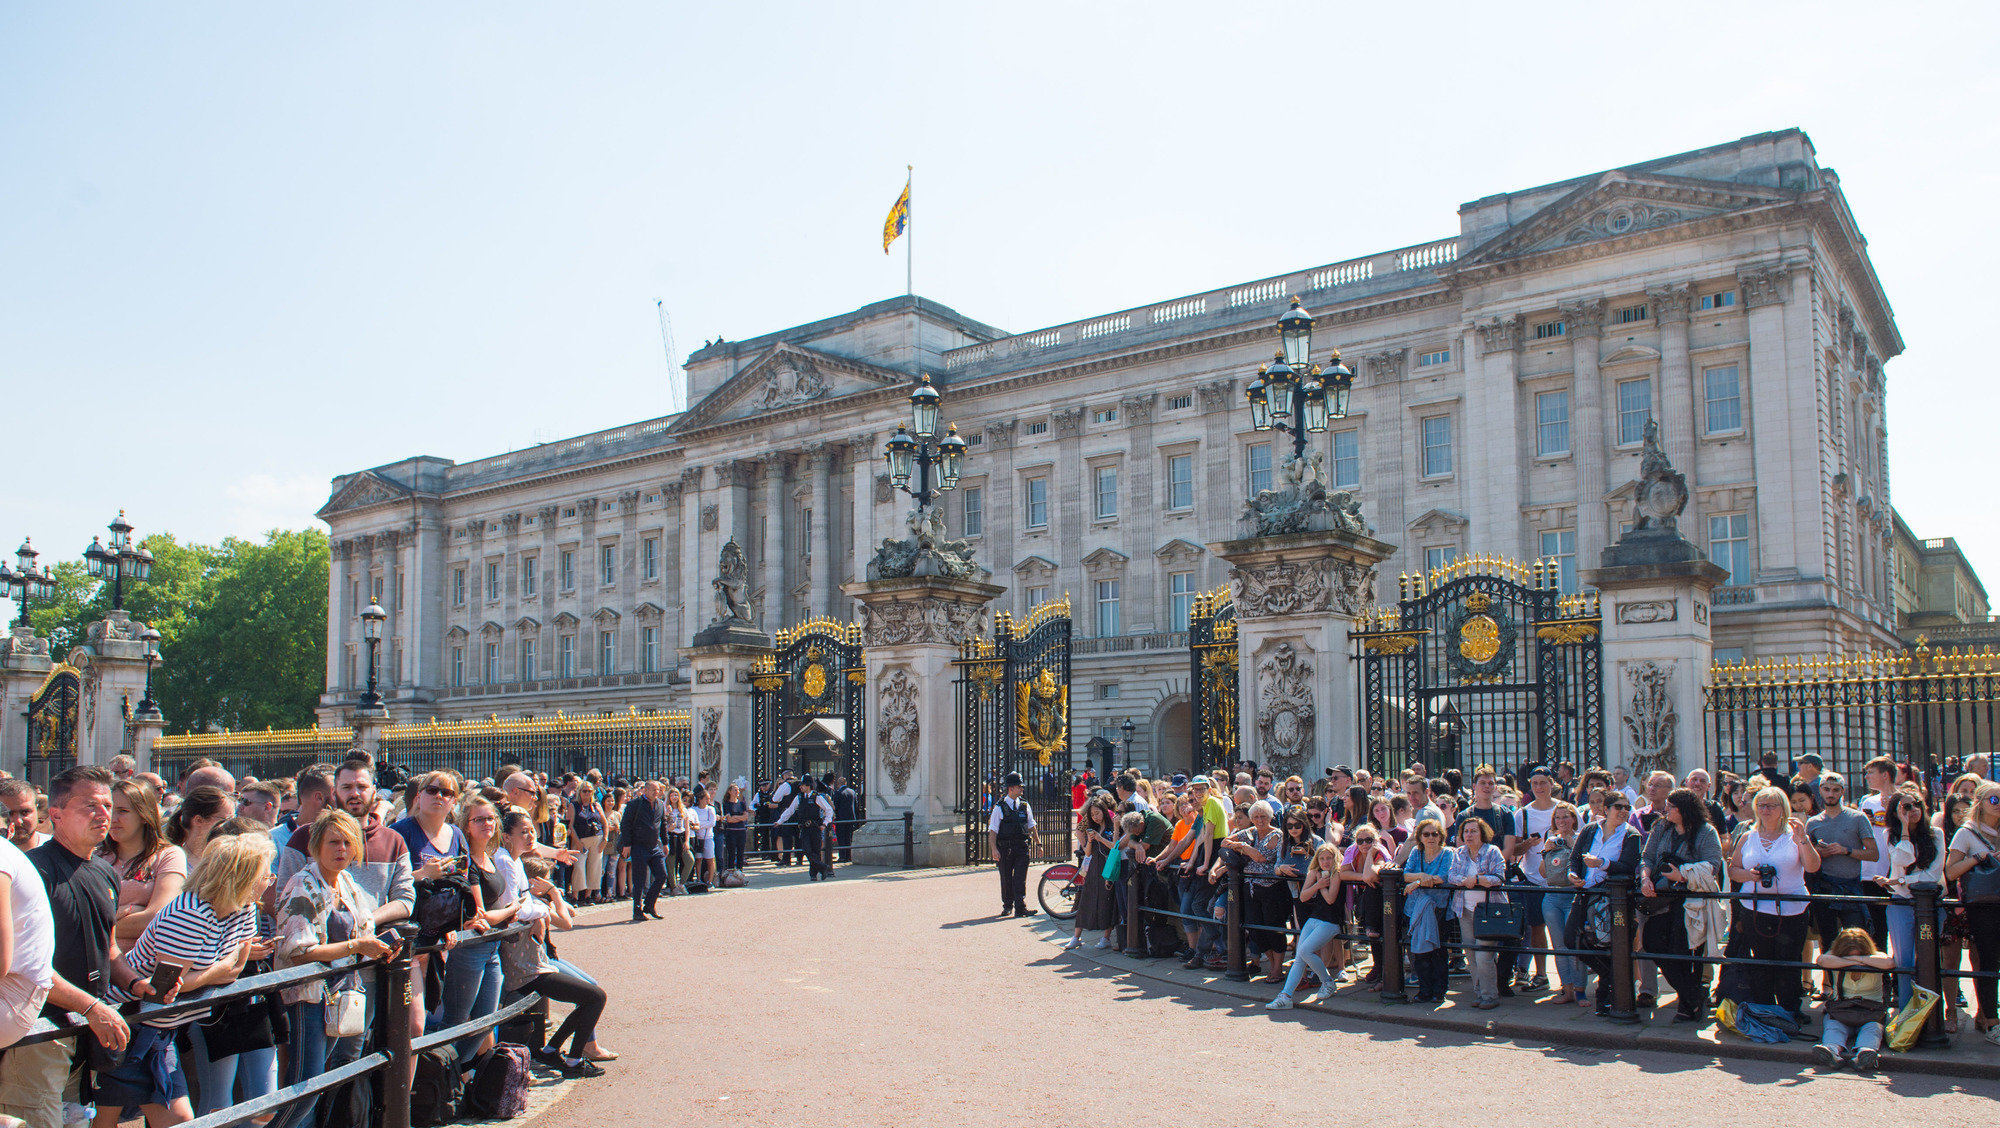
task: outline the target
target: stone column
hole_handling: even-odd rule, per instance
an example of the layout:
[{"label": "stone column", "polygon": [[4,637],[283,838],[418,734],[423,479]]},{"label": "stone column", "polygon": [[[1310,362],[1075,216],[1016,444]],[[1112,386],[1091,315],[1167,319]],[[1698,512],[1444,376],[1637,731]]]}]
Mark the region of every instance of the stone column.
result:
[{"label": "stone column", "polygon": [[134,622],[123,610],[114,610],[87,628],[85,644],[73,652],[72,661],[83,673],[78,735],[78,764],[102,764],[125,751],[128,744],[127,721],[144,696],[147,670],[146,645],[138,639],[146,625]]},{"label": "stone column", "polygon": [[371,709],[358,706],[350,713],[350,724],[354,734],[354,746],[366,749],[372,755],[380,756],[382,731],[390,724],[391,718],[387,706]]},{"label": "stone column", "polygon": [[756,603],[760,627],[768,633],[777,630],[786,620],[786,519],[790,504],[787,494],[787,482],[791,453],[775,452],[763,459],[756,508],[762,519],[761,537],[756,544],[757,583],[763,595]]},{"label": "stone column", "polygon": [[166,726],[166,718],[155,708],[145,712],[135,713],[128,726],[128,753],[134,757],[138,771],[151,771],[151,752],[157,738],[162,735]]},{"label": "stone column", "polygon": [[1703,430],[1699,412],[1703,398],[1694,387],[1689,348],[1689,329],[1693,296],[1690,285],[1682,284],[1646,290],[1649,304],[1660,328],[1660,425],[1662,445],[1670,462],[1692,480],[1698,480],[1696,457],[1696,438]]},{"label": "stone column", "polygon": [[985,472],[985,484],[982,544],[986,561],[993,577],[1010,586],[1014,580],[1015,552],[1014,534],[1023,517],[1016,507],[1014,456],[1014,446],[1017,424],[1015,420],[990,421],[985,428],[986,441],[980,449]]},{"label": "stone column", "polygon": [[1241,755],[1283,776],[1295,773],[1315,780],[1325,767],[1359,762],[1354,662],[1347,636],[1354,619],[1376,606],[1376,566],[1395,552],[1395,546],[1362,534],[1339,531],[1312,531],[1211,543],[1208,551],[1230,564],[1230,581],[1237,614]]},{"label": "stone column", "polygon": [[1571,346],[1575,399],[1572,426],[1572,444],[1575,448],[1578,486],[1577,525],[1579,553],[1592,551],[1609,544],[1605,498],[1606,451],[1614,440],[1615,415],[1607,415],[1603,407],[1600,368],[1601,335],[1607,303],[1598,299],[1560,306]]},{"label": "stone column", "polygon": [[27,720],[25,715],[32,697],[38,691],[53,669],[48,641],[36,635],[30,626],[14,625],[6,637],[0,637],[0,767],[16,778],[24,778],[27,741]]},{"label": "stone column", "polygon": [[[533,680],[535,671],[520,668],[522,634],[515,626],[530,612],[523,602],[521,579],[522,560],[520,532],[523,516],[518,512],[503,514],[500,521],[505,545],[502,565],[503,617],[500,621],[510,633],[501,661],[502,671],[512,671],[514,682]],[[537,662],[541,649],[539,635],[537,639]]]},{"label": "stone column", "polygon": [[1082,406],[1051,411],[1051,425],[1057,439],[1055,456],[1049,478],[1049,504],[1052,515],[1051,541],[1057,561],[1059,591],[1051,591],[1051,597],[1066,592],[1074,593],[1074,605],[1083,611],[1083,621],[1095,628],[1095,591],[1085,589],[1081,558],[1084,553],[1084,534],[1088,524],[1085,498],[1091,491],[1082,457],[1080,434],[1084,412]]},{"label": "stone column", "polygon": [[[1120,403],[1121,420],[1127,428],[1126,456],[1121,467],[1120,510],[1124,516],[1119,523],[1128,557],[1140,565],[1127,571],[1121,595],[1125,603],[1128,633],[1141,624],[1151,624],[1154,630],[1165,631],[1171,626],[1165,577],[1157,559],[1152,556],[1158,540],[1148,541],[1146,534],[1158,531],[1154,501],[1154,457],[1153,418],[1158,396],[1153,392],[1124,397]],[[1132,577],[1135,571],[1149,580],[1135,590]],[[1094,482],[1088,485],[1094,503]]]},{"label": "stone column", "polygon": [[[860,577],[866,576],[866,566],[873,556],[879,536],[874,518],[874,480],[880,464],[876,460],[880,452],[875,434],[862,434],[848,439],[848,461],[849,493],[852,503],[849,513],[847,576]],[[841,614],[833,617],[847,618],[848,607],[843,605]]]},{"label": "stone column", "polygon": [[1408,350],[1399,348],[1365,355],[1356,369],[1372,392],[1367,399],[1372,406],[1363,425],[1364,459],[1360,493],[1366,498],[1380,528],[1392,529],[1399,540],[1407,535],[1412,514],[1409,487],[1417,478],[1420,452],[1412,438],[1404,375]]},{"label": "stone column", "polygon": [[808,466],[813,518],[809,528],[810,542],[806,547],[809,561],[807,605],[803,617],[832,614],[833,584],[837,578],[834,564],[832,467],[834,452],[830,445],[820,443],[808,451]]},{"label": "stone column", "polygon": [[[539,609],[536,616],[539,622],[536,677],[543,669],[555,674],[559,669],[558,639],[554,620],[559,583],[559,554],[561,550],[558,533],[560,505],[541,506],[536,513],[542,541],[537,558]],[[448,680],[448,675],[440,681]]]},{"label": "stone column", "polygon": [[319,713],[324,720],[339,700],[348,626],[358,608],[348,606],[347,592],[352,571],[353,541],[345,539],[330,542],[328,613],[326,633],[325,678]]},{"label": "stone column", "polygon": [[[1519,421],[1518,353],[1525,322],[1524,314],[1507,318],[1497,318],[1476,327],[1481,349],[1481,379],[1468,382],[1467,433],[1497,448],[1481,461],[1468,464],[1488,468],[1474,477],[1473,486],[1484,494],[1474,505],[1472,512],[1495,515],[1493,528],[1475,531],[1475,545],[1487,539],[1505,555],[1529,560],[1539,556],[1539,544],[1525,545],[1521,522],[1523,442]],[[1534,427],[1531,419],[1525,454],[1532,458]],[[1486,420],[1479,427],[1468,425],[1472,419]],[[1475,387],[1478,391],[1477,403],[1470,398]]]},{"label": "stone column", "polygon": [[638,605],[642,563],[639,527],[639,507],[642,493],[638,488],[620,492],[618,499],[620,526],[619,565],[616,609],[621,616],[617,643],[619,671],[633,672],[639,670],[638,649],[639,621],[634,612]]},{"label": "stone column", "polygon": [[[1759,486],[1752,543],[1754,572],[1759,579],[1822,574],[1824,508],[1830,473],[1817,439],[1824,410],[1809,334],[1802,334],[1796,344],[1801,368],[1795,377],[1789,366],[1796,346],[1788,336],[1786,304],[1794,282],[1787,269],[1775,264],[1739,273],[1738,292],[1746,313],[1749,341],[1749,365],[1741,375],[1748,427],[1753,435],[1754,480]],[[1766,498],[1789,498],[1790,505],[1764,504]],[[1810,302],[1804,302],[1803,318],[1810,318]]]},{"label": "stone column", "polygon": [[719,542],[704,556],[703,541],[705,536],[713,539],[712,526],[707,525],[709,508],[713,504],[712,495],[703,491],[703,468],[691,467],[682,471],[680,482],[680,509],[681,513],[678,568],[678,594],[680,613],[678,632],[672,636],[670,645],[677,649],[691,640],[696,624],[704,621],[704,609],[707,605],[702,588],[703,569],[698,562],[714,555],[720,548]]},{"label": "stone column", "polygon": [[888,845],[901,842],[900,815],[913,814],[918,866],[950,866],[964,864],[964,816],[957,812],[960,739],[953,663],[965,638],[981,634],[985,605],[1006,590],[998,585],[932,577],[862,581],[845,584],[843,590],[860,603],[867,678],[866,808],[878,820],[859,829],[855,845]]},{"label": "stone column", "polygon": [[676,654],[682,639],[686,638],[683,609],[683,560],[688,558],[684,541],[686,525],[683,515],[684,480],[664,482],[661,487],[663,510],[661,545],[663,594],[661,600],[664,612],[661,618],[661,669],[670,673],[678,663],[667,661],[669,654]]}]

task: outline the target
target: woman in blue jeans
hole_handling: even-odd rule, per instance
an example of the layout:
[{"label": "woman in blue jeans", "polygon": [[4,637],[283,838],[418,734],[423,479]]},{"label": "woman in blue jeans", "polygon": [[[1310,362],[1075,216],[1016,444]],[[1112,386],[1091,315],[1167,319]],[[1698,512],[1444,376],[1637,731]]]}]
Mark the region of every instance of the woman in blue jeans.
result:
[{"label": "woman in blue jeans", "polygon": [[[1540,848],[1544,859],[1554,859],[1554,864],[1543,866],[1542,875],[1548,883],[1547,890],[1540,895],[1540,917],[1545,925],[1553,947],[1563,947],[1570,912],[1574,902],[1573,881],[1567,862],[1579,829],[1577,810],[1564,802],[1552,810],[1550,837]],[[1557,1003],[1577,1002],[1588,1005],[1586,970],[1580,960],[1573,956],[1556,956],[1555,961],[1561,987],[1551,1000]]]},{"label": "woman in blue jeans", "polygon": [[[520,911],[522,890],[514,887],[512,856],[501,848],[502,817],[497,807],[483,799],[472,799],[461,808],[460,824],[468,843],[477,910],[469,927],[482,931],[509,925]],[[480,940],[461,943],[448,953],[444,983],[442,1028],[452,1027],[498,1010],[503,980],[500,944],[495,940]],[[532,815],[512,808],[504,818],[520,832],[520,848],[527,849],[536,835]],[[461,1062],[469,1063],[490,1034],[483,1032],[454,1042]]]},{"label": "woman in blue jeans", "polygon": [[[337,807],[324,812],[311,825],[308,852],[313,860],[293,877],[277,901],[277,948],[274,962],[279,969],[309,963],[331,964],[357,957],[362,960],[381,958],[389,952],[389,945],[373,935],[375,902],[345,870],[363,855],[363,835],[358,821]],[[291,1007],[287,1085],[308,1079],[359,1057],[362,1036],[328,1040],[326,1033],[325,1003],[328,983],[337,991],[347,984],[340,978],[283,989],[281,998]],[[294,1103],[273,1122],[274,1128],[312,1124],[319,1099],[315,1096]]]},{"label": "woman in blue jeans", "polygon": [[1297,941],[1295,957],[1282,990],[1266,1007],[1272,1010],[1291,1009],[1294,1004],[1294,994],[1305,970],[1309,967],[1322,983],[1321,991],[1306,1001],[1315,1003],[1332,996],[1336,988],[1335,980],[1319,954],[1319,949],[1341,933],[1344,916],[1340,874],[1343,853],[1337,844],[1318,845],[1308,868],[1298,900],[1304,920]]},{"label": "woman in blue jeans", "polygon": [[[1915,787],[1897,791],[1888,818],[1887,834],[1890,845],[1889,872],[1873,879],[1890,893],[1892,899],[1886,911],[1891,954],[1897,967],[1914,968],[1916,923],[1910,885],[1925,882],[1941,885],[1946,850],[1941,831],[1931,823],[1928,801]],[[1898,975],[1896,1006],[1906,1005],[1912,992],[1914,975]]]}]

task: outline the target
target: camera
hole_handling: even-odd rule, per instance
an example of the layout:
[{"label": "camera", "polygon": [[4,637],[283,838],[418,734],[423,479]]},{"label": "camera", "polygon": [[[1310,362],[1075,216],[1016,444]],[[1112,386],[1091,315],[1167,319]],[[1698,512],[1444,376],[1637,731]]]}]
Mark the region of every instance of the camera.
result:
[{"label": "camera", "polygon": [[1757,866],[1755,870],[1761,887],[1770,888],[1774,883],[1777,872],[1774,865],[1766,863]]}]

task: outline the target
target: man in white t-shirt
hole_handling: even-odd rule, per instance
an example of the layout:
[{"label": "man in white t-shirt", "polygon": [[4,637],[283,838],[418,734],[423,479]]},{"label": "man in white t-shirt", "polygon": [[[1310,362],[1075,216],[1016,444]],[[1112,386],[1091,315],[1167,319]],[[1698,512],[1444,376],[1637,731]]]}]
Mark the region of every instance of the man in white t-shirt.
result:
[{"label": "man in white t-shirt", "polygon": [[1625,795],[1628,801],[1636,812],[1640,807],[1640,794],[1631,784],[1629,770],[1624,764],[1612,767],[1613,785],[1618,791]]},{"label": "man in white t-shirt", "polygon": [[[1861,862],[1861,878],[1864,888],[1872,887],[1872,878],[1888,875],[1891,851],[1888,839],[1888,821],[1893,802],[1898,774],[1894,761],[1887,757],[1878,757],[1865,764],[1865,776],[1871,793],[1860,800],[1857,808],[1869,819],[1876,845],[1876,859]],[[1870,930],[1880,943],[1885,938],[1887,925],[1885,906],[1872,903],[1869,907],[1871,921]]]},{"label": "man in white t-shirt", "polygon": [[8,878],[9,904],[13,935],[12,962],[0,972],[0,1036],[10,1045],[24,1035],[40,1015],[47,994],[54,981],[55,930],[51,907],[40,874],[24,853],[10,841],[0,844],[0,874]]}]

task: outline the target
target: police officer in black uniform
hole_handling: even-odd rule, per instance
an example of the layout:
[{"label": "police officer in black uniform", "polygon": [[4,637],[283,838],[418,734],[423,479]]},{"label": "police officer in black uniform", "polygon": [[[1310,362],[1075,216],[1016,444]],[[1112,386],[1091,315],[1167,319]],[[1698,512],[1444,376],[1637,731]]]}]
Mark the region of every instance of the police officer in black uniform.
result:
[{"label": "police officer in black uniform", "polygon": [[[798,790],[777,821],[782,825],[789,825],[799,850],[804,854],[809,866],[809,880],[819,880],[833,876],[826,846],[826,830],[834,821],[834,809],[824,794],[817,789],[811,773],[803,773],[798,782]],[[791,821],[795,812],[799,815],[796,822]]]},{"label": "police officer in black uniform", "polygon": [[1009,771],[1003,779],[1004,796],[995,802],[989,820],[996,860],[1000,871],[1003,906],[1000,916],[1028,917],[1037,911],[1025,906],[1025,891],[1030,852],[1029,841],[1035,829],[1034,816],[1028,803],[1023,798],[1024,786],[1021,774]]}]

